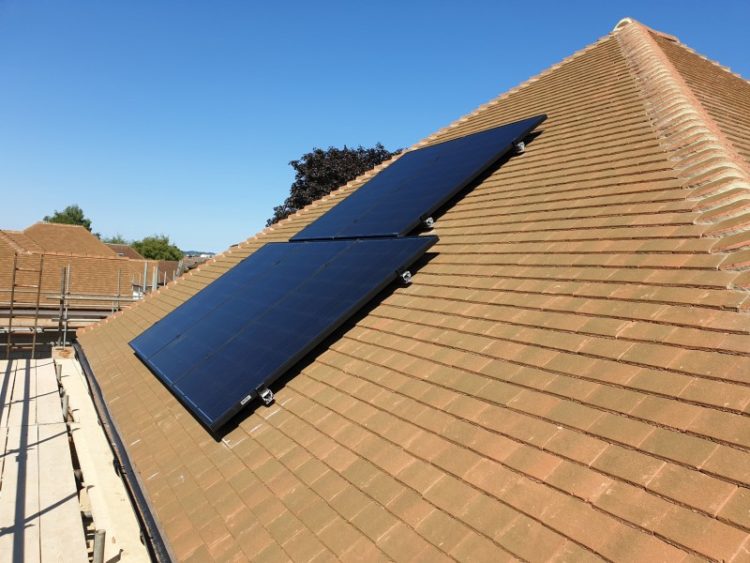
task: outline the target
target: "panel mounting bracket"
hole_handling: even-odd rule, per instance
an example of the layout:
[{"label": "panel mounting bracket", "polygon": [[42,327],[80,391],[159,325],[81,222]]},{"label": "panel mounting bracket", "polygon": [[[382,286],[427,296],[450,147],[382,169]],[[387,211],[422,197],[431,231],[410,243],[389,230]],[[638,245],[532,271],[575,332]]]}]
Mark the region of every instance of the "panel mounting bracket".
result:
[{"label": "panel mounting bracket", "polygon": [[400,274],[400,276],[404,284],[404,285],[408,285],[412,283],[412,275],[410,271],[406,270]]},{"label": "panel mounting bracket", "polygon": [[267,388],[259,390],[259,396],[265,405],[268,406],[273,403],[274,399],[274,395],[272,391]]},{"label": "panel mounting bracket", "polygon": [[430,229],[432,229],[435,223],[433,217],[428,217],[422,221],[425,228]]},{"label": "panel mounting bracket", "polygon": [[517,154],[523,154],[525,151],[525,142],[522,140],[515,143],[514,148],[514,153]]}]

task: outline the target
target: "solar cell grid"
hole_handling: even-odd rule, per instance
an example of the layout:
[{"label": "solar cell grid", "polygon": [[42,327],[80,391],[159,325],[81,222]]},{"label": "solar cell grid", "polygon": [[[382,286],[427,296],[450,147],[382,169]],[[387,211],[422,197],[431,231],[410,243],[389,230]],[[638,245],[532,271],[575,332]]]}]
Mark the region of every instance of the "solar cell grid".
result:
[{"label": "solar cell grid", "polygon": [[499,160],[547,118],[544,114],[409,152],[408,152],[322,216],[289,240],[293,241],[398,236],[405,236]]},{"label": "solar cell grid", "polygon": [[138,356],[206,426],[215,431],[240,409],[244,400],[279,377],[386,286],[437,241],[436,236],[402,238],[289,243],[268,243],[129,343]]}]

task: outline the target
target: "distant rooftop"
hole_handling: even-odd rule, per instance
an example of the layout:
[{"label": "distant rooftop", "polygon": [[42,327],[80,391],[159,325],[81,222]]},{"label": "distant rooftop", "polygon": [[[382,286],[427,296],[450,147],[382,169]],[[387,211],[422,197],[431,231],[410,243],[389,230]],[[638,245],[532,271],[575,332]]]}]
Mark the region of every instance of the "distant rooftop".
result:
[{"label": "distant rooftop", "polygon": [[141,260],[146,260],[136,249],[131,246],[127,244],[106,243],[107,246],[112,250],[119,256],[123,256],[127,258]]}]

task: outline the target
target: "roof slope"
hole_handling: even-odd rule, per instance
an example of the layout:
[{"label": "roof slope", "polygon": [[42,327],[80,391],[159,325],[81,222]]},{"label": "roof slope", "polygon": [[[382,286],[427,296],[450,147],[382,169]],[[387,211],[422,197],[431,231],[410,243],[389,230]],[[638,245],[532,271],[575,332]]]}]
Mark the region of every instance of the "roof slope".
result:
[{"label": "roof slope", "polygon": [[135,248],[127,244],[107,243],[105,244],[119,256],[123,256],[127,258],[139,260],[146,260]]},{"label": "roof slope", "polygon": [[82,226],[52,223],[39,222],[24,230],[24,234],[35,242],[46,252],[52,252],[91,256],[114,257],[116,253]]},{"label": "roof slope", "polygon": [[[83,227],[60,224],[36,223],[22,232],[5,230],[0,230],[0,303],[10,301],[13,278],[14,255],[18,255],[16,267],[26,271],[17,271],[15,278],[15,283],[26,287],[16,289],[13,297],[16,304],[32,304],[36,302],[36,291],[28,286],[35,286],[39,281],[38,270],[42,266],[41,287],[41,306],[56,307],[58,303],[64,268],[69,267],[69,289],[72,294],[100,295],[116,297],[132,297],[131,279],[143,270],[142,263],[140,268],[134,267],[129,260],[119,257]],[[112,301],[85,302],[93,308],[112,308]],[[78,305],[84,304],[74,299],[71,303]],[[120,299],[113,299],[118,305]]]},{"label": "roof slope", "polygon": [[[281,387],[271,408],[259,407],[217,444],[130,351],[127,342],[268,240],[286,240],[363,183],[363,177],[185,277],[150,298],[81,335],[80,340],[175,557],[181,560],[228,560],[233,557],[309,560],[317,556],[405,560],[626,559],[746,558],[750,539],[750,341],[749,294],[736,288],[744,279],[735,259],[743,245],[714,247],[736,235],[705,221],[699,191],[712,182],[744,190],[742,169],[714,179],[711,174],[727,165],[726,137],[716,136],[707,144],[676,143],[687,130],[700,133],[709,125],[689,120],[682,130],[658,102],[676,82],[675,71],[647,29],[634,21],[429,138],[424,145],[543,112],[549,114],[541,135],[437,220],[435,256],[415,274],[411,286],[396,289]],[[679,116],[694,102],[680,89]],[[698,153],[696,169],[685,163]]]},{"label": "roof slope", "polygon": [[41,252],[42,250],[40,246],[24,233],[19,231],[4,230],[0,230],[0,244],[3,244],[9,251],[25,253],[30,252]]},{"label": "roof slope", "polygon": [[654,38],[669,60],[675,67],[710,117],[714,120],[731,142],[734,148],[744,159],[746,164],[750,164],[750,83],[727,69],[719,66],[680,44],[675,39],[656,34]]}]

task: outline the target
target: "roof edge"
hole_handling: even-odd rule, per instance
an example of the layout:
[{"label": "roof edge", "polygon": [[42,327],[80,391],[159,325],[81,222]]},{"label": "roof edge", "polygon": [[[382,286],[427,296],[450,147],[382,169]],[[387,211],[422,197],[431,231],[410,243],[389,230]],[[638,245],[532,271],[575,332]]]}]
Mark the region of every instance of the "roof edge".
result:
[{"label": "roof edge", "polygon": [[38,225],[50,225],[63,227],[68,228],[80,228],[84,229],[91,234],[90,230],[81,225],[68,223],[63,223],[51,221],[39,220],[25,228],[24,232],[29,229],[34,227]]},{"label": "roof edge", "polygon": [[83,349],[79,343],[75,342],[73,346],[90,390],[94,407],[112,452],[116,468],[124,484],[141,529],[142,539],[152,559],[158,563],[168,563],[175,560],[170,546],[166,540],[166,536],[155,517],[151,504],[139,477],[132,464],[118,428],[103,397],[100,387]]},{"label": "roof edge", "polygon": [[[635,21],[631,21],[624,25],[618,25],[614,33],[643,99],[660,143],[670,156],[676,170],[689,191],[685,198],[694,202],[693,209],[698,215],[695,223],[708,225],[702,236],[717,239],[710,252],[728,254],[718,268],[725,270],[748,269],[730,255],[737,250],[750,248],[750,170],[716,123],[708,114],[680,74],[653,38],[651,29]],[[724,239],[731,236],[731,245]]]}]

